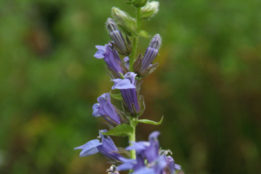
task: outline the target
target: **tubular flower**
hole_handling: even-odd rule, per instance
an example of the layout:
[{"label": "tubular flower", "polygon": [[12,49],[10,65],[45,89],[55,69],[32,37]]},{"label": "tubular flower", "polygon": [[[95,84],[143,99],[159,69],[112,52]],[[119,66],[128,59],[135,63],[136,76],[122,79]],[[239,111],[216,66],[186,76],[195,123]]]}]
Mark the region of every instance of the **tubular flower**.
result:
[{"label": "tubular flower", "polygon": [[[126,150],[136,150],[136,156],[137,156],[136,160],[120,160],[124,163],[117,167],[117,170],[121,171],[122,170],[127,170],[131,169],[134,171],[133,174],[165,174],[165,170],[169,170],[172,174],[174,174],[176,170],[180,170],[181,169],[180,165],[176,164],[175,163],[172,157],[168,156],[164,154],[160,155],[159,150],[159,143],[157,137],[161,134],[157,131],[155,131],[150,134],[148,143],[147,141],[133,142],[133,144],[132,145],[127,147]],[[145,166],[144,159],[148,160],[146,165]]]},{"label": "tubular flower", "polygon": [[149,46],[146,51],[143,58],[141,58],[141,54],[135,61],[134,66],[134,71],[137,72],[140,77],[142,77],[146,76],[151,73],[157,68],[158,64],[159,63],[152,64],[152,62],[156,57],[158,55],[158,51],[161,44],[161,38],[159,34],[156,34],[151,41]]},{"label": "tubular flower", "polygon": [[116,152],[118,152],[118,150],[110,136],[106,136],[101,133],[102,132],[107,132],[106,128],[105,130],[101,130],[99,134],[102,140],[102,142],[101,143],[98,139],[92,140],[81,146],[74,148],[75,149],[82,149],[81,154],[80,152],[80,157],[88,156],[99,152],[106,157],[112,160],[116,161],[120,161],[121,160],[119,159],[124,157]]},{"label": "tubular flower", "polygon": [[117,77],[121,77],[120,74],[124,74],[124,71],[125,73],[127,68],[122,64],[122,63],[117,52],[113,47],[110,42],[110,44],[106,44],[105,46],[97,45],[96,47],[98,50],[94,55],[95,58],[100,59],[104,59],[108,67],[107,68],[111,71],[112,75]]},{"label": "tubular flower", "polygon": [[129,72],[125,74],[124,79],[112,79],[113,83],[114,81],[114,86],[112,87],[113,91],[115,89],[119,89],[122,95],[124,101],[128,109],[131,114],[135,114],[139,112],[140,110],[136,88],[136,79],[135,81],[136,74],[132,72]]},{"label": "tubular flower", "polygon": [[115,125],[121,124],[120,117],[118,113],[117,113],[115,108],[112,104],[110,99],[110,95],[109,93],[105,93],[100,96],[99,95],[98,100],[97,98],[98,103],[95,103],[92,108],[93,110],[93,116],[96,117],[102,116],[103,118],[107,120],[110,124]]}]

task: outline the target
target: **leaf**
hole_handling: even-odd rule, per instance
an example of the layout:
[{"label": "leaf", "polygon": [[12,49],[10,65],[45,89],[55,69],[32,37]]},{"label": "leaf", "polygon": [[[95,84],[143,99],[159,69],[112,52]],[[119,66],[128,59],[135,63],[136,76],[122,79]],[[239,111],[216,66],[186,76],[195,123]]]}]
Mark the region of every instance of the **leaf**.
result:
[{"label": "leaf", "polygon": [[110,92],[110,96],[115,99],[118,100],[122,101],[123,99],[121,93],[113,94]]},{"label": "leaf", "polygon": [[160,125],[161,124],[163,120],[163,115],[161,119],[159,122],[156,122],[151,120],[145,119],[141,119],[137,121],[140,123],[149,124],[156,125]]},{"label": "leaf", "polygon": [[139,33],[139,36],[146,38],[149,38],[150,36],[147,31],[143,30],[142,29]]},{"label": "leaf", "polygon": [[133,128],[129,125],[125,124],[121,124],[119,125],[105,133],[105,132],[101,134],[105,135],[118,136],[129,136],[132,132],[133,134]]}]

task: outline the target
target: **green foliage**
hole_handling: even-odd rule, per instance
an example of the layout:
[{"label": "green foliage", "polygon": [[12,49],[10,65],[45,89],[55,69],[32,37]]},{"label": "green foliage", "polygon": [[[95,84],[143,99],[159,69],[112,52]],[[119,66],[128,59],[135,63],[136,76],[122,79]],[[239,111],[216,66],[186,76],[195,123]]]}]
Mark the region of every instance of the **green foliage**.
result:
[{"label": "green foliage", "polygon": [[139,36],[146,38],[149,38],[150,36],[147,31],[143,30],[142,29],[139,33]]},{"label": "green foliage", "polygon": [[114,94],[110,92],[110,96],[115,99],[118,100],[122,101],[123,99],[121,93]]},{"label": "green foliage", "polygon": [[141,123],[155,125],[160,125],[161,124],[163,120],[163,115],[161,119],[159,122],[157,122],[147,119],[139,119],[138,122]]},{"label": "green foliage", "polygon": [[104,135],[119,136],[129,136],[133,131],[133,129],[130,125],[126,124],[121,124],[119,125],[105,133],[101,133]]}]

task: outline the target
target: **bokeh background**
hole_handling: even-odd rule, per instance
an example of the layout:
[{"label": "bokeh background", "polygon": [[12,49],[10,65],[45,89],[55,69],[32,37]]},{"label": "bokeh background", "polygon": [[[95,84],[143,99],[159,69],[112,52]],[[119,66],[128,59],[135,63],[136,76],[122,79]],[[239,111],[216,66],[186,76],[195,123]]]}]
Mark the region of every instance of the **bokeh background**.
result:
[{"label": "bokeh background", "polygon": [[[155,17],[142,23],[142,27],[152,35],[160,33],[164,41],[157,60],[160,64],[159,68],[150,76],[145,79],[141,91],[145,98],[147,109],[142,117],[157,121],[164,115],[163,125],[158,126],[138,125],[137,140],[146,140],[149,133],[155,130],[161,131],[160,142],[163,148],[172,150],[174,159],[182,166],[185,174],[258,174],[261,170],[261,28],[261,0],[247,0],[160,0],[160,11]],[[110,90],[112,83],[105,71],[104,62],[93,57],[96,50],[94,45],[105,45],[110,39],[104,25],[112,6],[116,6],[135,16],[134,9],[127,5],[121,0],[76,0],[72,1],[62,0],[1,0],[0,5],[0,174],[82,174],[93,173],[102,174],[111,165],[99,154],[83,158],[78,157],[80,151],[74,151],[73,148],[97,137],[99,129],[107,128],[103,119],[92,118],[92,107],[98,96]],[[138,51],[144,53],[150,39],[141,38]],[[114,138],[117,145],[124,148],[127,144],[127,138]]]}]

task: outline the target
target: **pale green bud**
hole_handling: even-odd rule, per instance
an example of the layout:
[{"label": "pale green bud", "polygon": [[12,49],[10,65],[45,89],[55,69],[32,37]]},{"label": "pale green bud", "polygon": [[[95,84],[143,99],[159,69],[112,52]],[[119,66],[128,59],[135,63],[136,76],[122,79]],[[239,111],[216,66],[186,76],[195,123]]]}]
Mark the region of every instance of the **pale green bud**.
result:
[{"label": "pale green bud", "polygon": [[122,11],[119,9],[115,7],[113,7],[112,10],[112,16],[114,19],[118,24],[127,34],[131,35],[132,33],[136,33],[137,27],[136,23],[136,19],[133,18],[129,16],[126,12]]},{"label": "pale green bud", "polygon": [[155,1],[151,1],[153,2],[147,2],[147,4],[143,7],[141,9],[141,18],[147,18],[152,17],[158,12],[159,8],[159,2]]},{"label": "pale green bud", "polygon": [[143,7],[147,2],[147,0],[133,0],[133,2],[132,2],[134,6],[139,7]]}]

